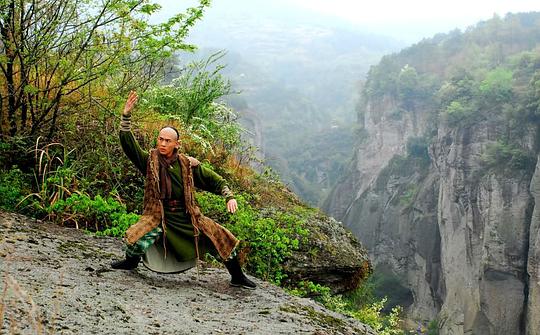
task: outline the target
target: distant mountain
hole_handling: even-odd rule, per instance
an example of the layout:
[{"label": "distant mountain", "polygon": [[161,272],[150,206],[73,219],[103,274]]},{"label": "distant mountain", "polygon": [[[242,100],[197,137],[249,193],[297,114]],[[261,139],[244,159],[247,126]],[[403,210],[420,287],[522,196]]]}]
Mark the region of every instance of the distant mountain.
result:
[{"label": "distant mountain", "polygon": [[[201,23],[193,31],[189,39],[201,49],[194,57],[206,57],[213,52],[221,49],[229,52],[222,62],[228,65],[223,73],[232,81],[235,89],[242,92],[239,97],[233,97],[233,102],[243,101],[237,106],[242,114],[244,123],[249,126],[268,164],[303,198],[316,206],[324,196],[324,189],[331,188],[332,176],[350,156],[352,129],[356,116],[354,108],[361,81],[371,65],[376,63],[382,55],[399,49],[403,44],[390,38],[352,30],[324,16],[313,16],[272,6],[265,15],[255,17],[245,14],[249,11],[237,5],[230,8],[213,12],[211,8]],[[305,166],[299,159],[298,152],[308,152],[313,165]],[[335,140],[336,147],[331,147],[322,142],[329,135]]]}]

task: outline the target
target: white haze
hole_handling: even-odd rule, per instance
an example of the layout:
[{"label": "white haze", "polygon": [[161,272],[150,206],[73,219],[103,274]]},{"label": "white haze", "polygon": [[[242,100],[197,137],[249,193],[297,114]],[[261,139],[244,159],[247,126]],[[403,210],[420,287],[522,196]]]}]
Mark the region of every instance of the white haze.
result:
[{"label": "white haze", "polygon": [[[508,13],[540,11],[540,0],[460,0],[446,1],[412,0],[406,1],[388,0],[366,1],[342,0],[214,0],[211,7],[206,11],[205,18],[212,20],[228,20],[245,18],[254,19],[277,19],[345,28],[352,28],[366,32],[389,36],[408,43],[412,43],[440,32],[447,32],[456,28],[463,29],[480,21],[489,19],[495,15],[503,16]],[[195,1],[157,0],[163,7],[159,17],[164,19],[168,14],[180,11],[186,7],[194,5]]]}]

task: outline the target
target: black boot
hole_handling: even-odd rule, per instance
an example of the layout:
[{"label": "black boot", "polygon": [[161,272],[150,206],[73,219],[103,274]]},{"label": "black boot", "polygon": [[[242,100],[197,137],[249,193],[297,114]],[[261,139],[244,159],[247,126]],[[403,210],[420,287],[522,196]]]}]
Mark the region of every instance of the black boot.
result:
[{"label": "black boot", "polygon": [[141,260],[141,256],[127,256],[126,254],[126,258],[123,260],[116,261],[110,264],[113,269],[131,270],[137,268],[138,264]]},{"label": "black boot", "polygon": [[236,256],[229,260],[224,262],[224,264],[228,270],[231,275],[231,280],[230,285],[232,286],[245,288],[250,289],[256,289],[256,284],[245,276],[242,270],[237,257]]}]

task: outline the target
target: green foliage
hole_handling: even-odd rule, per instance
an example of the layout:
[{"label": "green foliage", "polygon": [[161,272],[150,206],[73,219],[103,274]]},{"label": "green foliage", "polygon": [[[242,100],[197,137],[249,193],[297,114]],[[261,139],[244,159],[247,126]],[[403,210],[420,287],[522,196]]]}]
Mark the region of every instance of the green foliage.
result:
[{"label": "green foliage", "polygon": [[288,290],[289,293],[297,296],[304,297],[329,296],[331,292],[330,288],[323,285],[314,283],[310,281],[302,281],[298,283],[297,282],[296,286]]},{"label": "green foliage", "polygon": [[537,62],[539,63],[538,68],[530,81],[529,87],[529,91],[527,93],[527,103],[524,109],[525,110],[529,120],[533,121],[538,125],[540,122],[540,60]]},{"label": "green foliage", "polygon": [[403,193],[399,199],[400,203],[400,206],[404,207],[408,207],[412,205],[416,196],[418,192],[418,188],[417,185],[414,185],[408,184],[406,189]]},{"label": "green foliage", "polygon": [[[103,234],[121,237],[130,225],[138,220],[138,215],[131,213],[127,213],[126,206],[111,196],[103,198],[99,195],[93,197],[77,189],[82,186],[85,191],[92,188],[85,178],[78,179],[78,166],[73,159],[73,150],[68,150],[64,145],[57,143],[40,144],[41,137],[36,141],[34,151],[36,164],[35,171],[35,182],[36,192],[31,193],[31,188],[23,182],[25,177],[19,169],[13,169],[7,173],[0,174],[0,189],[5,188],[8,195],[5,199],[4,209],[21,211],[41,218],[46,217],[60,223],[66,223],[79,228],[91,229],[97,231],[104,228]],[[17,200],[17,209],[13,204]],[[113,190],[110,194],[115,194]]]},{"label": "green foliage", "polygon": [[347,301],[350,306],[354,306],[358,307],[372,304],[378,300],[375,293],[376,288],[376,284],[374,280],[374,274],[373,274],[364,281],[355,289],[344,294],[343,298]]},{"label": "green foliage", "polygon": [[472,125],[474,121],[478,119],[481,115],[476,104],[477,90],[477,84],[471,74],[467,70],[459,69],[450,79],[442,85],[438,92],[440,103],[441,116],[447,123],[450,127],[467,126]]},{"label": "green foliage", "polygon": [[430,159],[428,152],[428,148],[429,144],[428,140],[424,137],[410,137],[407,141],[407,152],[408,156],[413,157],[424,159],[429,161]]},{"label": "green foliage", "polygon": [[[70,168],[75,172],[75,178],[72,184],[73,188],[92,196],[99,195],[107,195],[118,191],[118,196],[123,199],[130,211],[141,211],[144,182],[144,175],[137,170],[125,154],[120,145],[118,135],[118,119],[112,116],[109,111],[101,111],[94,114],[81,114],[65,123],[61,142],[70,147],[69,163]],[[135,134],[143,149],[149,149],[149,135],[138,131],[135,127]],[[80,124],[87,125],[81,129]]]},{"label": "green foliage", "polygon": [[338,295],[332,295],[330,288],[308,281],[298,283],[297,287],[288,290],[290,294],[305,297],[313,297],[327,308],[331,310],[354,318],[372,327],[378,334],[392,335],[405,334],[400,328],[400,316],[402,309],[398,306],[394,307],[388,315],[384,315],[383,310],[387,301],[386,297],[378,301],[373,298],[373,285],[366,283],[351,293],[346,296]]},{"label": "green foliage", "polygon": [[239,210],[233,215],[224,216],[225,208],[223,198],[209,193],[199,193],[196,198],[202,209],[208,216],[216,218],[229,229],[241,240],[246,243],[248,266],[251,272],[264,279],[275,283],[279,285],[286,277],[282,269],[283,262],[292,255],[293,251],[298,249],[302,238],[306,238],[308,231],[303,227],[307,214],[299,208],[290,212],[284,212],[272,209],[264,211],[259,211],[249,205],[249,197],[240,194],[235,197],[239,205]]},{"label": "green foliage", "polygon": [[161,115],[166,119],[179,121],[186,128],[185,130],[196,143],[211,152],[213,146],[219,143],[228,150],[237,149],[241,143],[240,136],[242,129],[236,121],[238,117],[236,113],[224,104],[218,101],[230,93],[230,84],[220,73],[223,67],[216,64],[224,54],[218,53],[211,56],[206,61],[197,61],[188,65],[178,78],[173,80],[170,85],[155,87],[146,93],[141,106],[145,109],[153,110]]},{"label": "green foliage", "polygon": [[17,164],[25,173],[30,171],[29,169],[34,163],[34,157],[30,149],[34,144],[31,139],[19,136],[9,137],[4,137],[0,136],[0,170],[8,170]]},{"label": "green foliage", "polygon": [[475,114],[475,110],[474,107],[466,103],[458,101],[452,101],[449,106],[447,106],[444,112],[443,116],[446,120],[450,126],[457,126],[461,124],[466,124],[464,123],[470,124],[472,118]]},{"label": "green foliage", "polygon": [[427,335],[439,335],[439,323],[437,319],[433,320],[431,320],[428,325],[428,330]]},{"label": "green foliage", "polygon": [[509,69],[499,67],[487,73],[486,78],[480,82],[479,89],[483,99],[491,105],[501,104],[509,101],[512,97],[512,82],[513,72]]},{"label": "green foliage", "polygon": [[404,334],[404,331],[399,328],[400,319],[399,316],[402,312],[401,307],[394,307],[388,316],[381,315],[381,311],[382,311],[386,302],[386,298],[384,298],[380,301],[376,302],[357,311],[350,314],[352,316],[362,322],[369,325],[380,335],[395,335]]},{"label": "green foliage", "polygon": [[502,173],[514,173],[523,171],[527,171],[531,172],[535,167],[536,163],[536,158],[534,154],[515,145],[498,141],[498,142],[488,145],[485,152],[482,156],[482,161],[486,168],[492,171]]},{"label": "green foliage", "polygon": [[[442,118],[450,128],[472,127],[483,122],[492,122],[495,133],[509,141],[519,143],[519,139],[529,135],[529,131],[523,131],[523,125],[531,121],[537,124],[540,119],[537,115],[539,103],[535,74],[540,67],[537,45],[540,36],[538,28],[538,13],[509,14],[503,18],[497,17],[471,27],[464,32],[457,30],[447,34],[439,34],[431,39],[426,39],[396,54],[384,57],[379,64],[370,70],[363,93],[363,104],[389,103],[392,99],[380,100],[380,97],[394,98],[396,112],[390,116],[400,120],[403,111],[421,111],[438,110]],[[431,118],[429,128],[437,130],[438,124],[436,118]],[[431,84],[424,86],[425,78],[430,78]],[[438,91],[435,95],[428,93]]]},{"label": "green foliage", "polygon": [[372,67],[369,71],[364,91],[365,97],[382,97],[386,95],[395,96],[398,94],[398,79],[402,66],[396,61],[395,57],[387,56],[383,56],[378,66]]},{"label": "green foliage", "polygon": [[71,151],[67,151],[65,147],[59,143],[49,143],[39,148],[40,138],[38,138],[34,149],[36,165],[34,172],[37,191],[26,196],[20,201],[23,203],[22,210],[30,213],[35,216],[41,216],[46,213],[46,209],[59,200],[63,200],[71,194],[74,187],[75,177],[75,172],[69,158]]},{"label": "green foliage", "polygon": [[110,196],[105,198],[98,195],[93,198],[85,194],[79,194],[75,193],[66,199],[57,201],[46,209],[50,217],[57,222],[65,223],[73,225],[78,228],[82,228],[95,230],[98,235],[123,236],[128,227],[138,221],[139,216],[133,213],[127,213],[126,206]]},{"label": "green foliage", "polygon": [[[202,16],[204,9],[209,6],[209,0],[199,0],[194,7],[189,8],[183,13],[175,13],[166,22],[153,24],[149,18],[160,8],[148,0],[75,1],[69,0],[59,2],[43,1],[29,5],[23,1],[7,0],[1,10],[0,25],[6,29],[0,36],[2,72],[0,78],[0,92],[8,92],[8,97],[0,107],[7,113],[0,113],[0,132],[14,136],[18,134],[32,135],[45,134],[51,139],[56,133],[62,116],[72,111],[86,111],[87,104],[93,104],[98,98],[102,107],[112,102],[103,91],[126,92],[131,87],[143,87],[156,82],[164,74],[162,70],[175,51],[184,50],[194,50],[193,46],[184,42],[189,30]],[[39,27],[40,34],[35,34],[35,27]]]},{"label": "green foliage", "polygon": [[28,176],[23,173],[17,166],[15,166],[9,170],[0,170],[0,208],[9,211],[15,211],[18,205],[23,198],[28,193],[31,188],[27,182]]},{"label": "green foliage", "polygon": [[376,271],[370,278],[355,290],[347,294],[343,299],[347,302],[347,307],[351,312],[351,316],[369,325],[380,334],[404,334],[400,327],[400,320],[399,316],[403,313],[402,309],[398,304],[391,307],[389,313],[385,314],[384,311],[387,310],[388,301],[388,297],[377,298],[376,290],[380,284],[377,278],[381,276]]},{"label": "green foliage", "polygon": [[404,109],[408,111],[412,110],[415,106],[414,103],[419,97],[419,80],[417,72],[413,67],[406,64],[401,70],[398,77],[398,96],[402,103]]},{"label": "green foliage", "polygon": [[171,85],[160,87],[149,92],[147,99],[152,100],[147,102],[147,108],[153,108],[160,114],[177,116],[185,124],[189,125],[199,122],[204,119],[212,119],[215,111],[211,108],[212,103],[230,93],[230,83],[222,76],[220,71],[225,67],[216,63],[225,55],[221,52],[209,56],[206,60],[195,61],[187,65],[185,69],[181,72],[179,77],[173,80]]}]

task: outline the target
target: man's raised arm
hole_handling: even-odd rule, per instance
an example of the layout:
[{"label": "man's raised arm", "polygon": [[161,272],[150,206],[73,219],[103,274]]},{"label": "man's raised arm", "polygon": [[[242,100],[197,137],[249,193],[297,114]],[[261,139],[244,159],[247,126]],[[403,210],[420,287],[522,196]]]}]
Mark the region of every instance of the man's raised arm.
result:
[{"label": "man's raised arm", "polygon": [[131,118],[132,112],[138,100],[138,94],[134,91],[130,91],[130,92],[121,115],[120,132],[119,131],[120,142],[123,150],[128,157],[143,174],[146,174],[146,170],[148,157],[148,153],[141,149],[131,130]]}]

